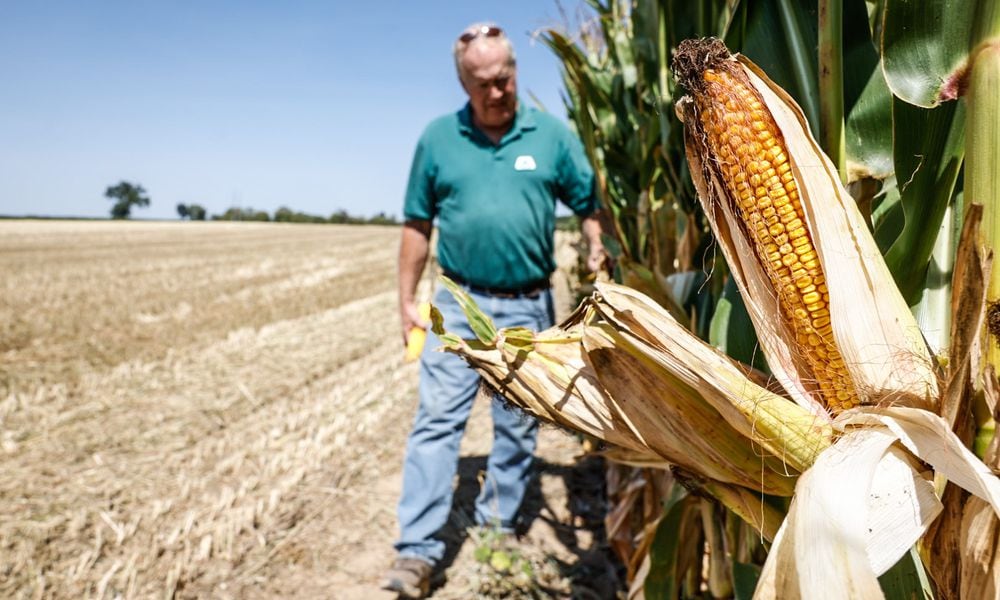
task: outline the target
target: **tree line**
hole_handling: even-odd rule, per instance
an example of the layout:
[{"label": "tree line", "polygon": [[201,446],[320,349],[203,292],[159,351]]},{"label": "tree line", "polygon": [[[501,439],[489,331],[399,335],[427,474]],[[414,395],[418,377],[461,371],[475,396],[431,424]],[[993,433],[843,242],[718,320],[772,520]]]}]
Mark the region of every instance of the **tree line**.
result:
[{"label": "tree line", "polygon": [[[342,209],[335,211],[328,217],[296,211],[284,206],[277,209],[272,215],[265,211],[250,208],[232,207],[220,214],[209,215],[203,205],[178,203],[176,209],[180,218],[195,221],[215,220],[226,221],[242,221],[306,223],[355,224],[393,225],[400,224],[396,217],[382,212],[370,217],[353,215]],[[109,212],[113,219],[129,219],[133,208],[137,207],[141,208],[148,207],[151,201],[145,189],[141,185],[121,180],[117,185],[107,187],[104,196],[115,202]]]}]

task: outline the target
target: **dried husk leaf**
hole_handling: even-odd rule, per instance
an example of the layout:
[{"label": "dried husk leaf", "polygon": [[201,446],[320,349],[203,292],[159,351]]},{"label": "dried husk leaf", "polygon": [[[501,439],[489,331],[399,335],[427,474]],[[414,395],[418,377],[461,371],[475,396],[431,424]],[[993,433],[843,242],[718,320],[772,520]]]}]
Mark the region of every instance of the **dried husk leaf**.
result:
[{"label": "dried husk leaf", "polygon": [[601,323],[585,327],[583,341],[588,359],[598,377],[617,407],[635,427],[643,442],[657,454],[688,472],[712,480],[758,489],[768,494],[791,495],[795,480],[778,458],[761,453],[748,439],[718,418],[718,413],[704,399],[698,390],[686,385],[648,358],[640,341],[625,331],[620,331],[607,324]]},{"label": "dried husk leaf", "polygon": [[876,575],[882,575],[904,556],[921,537],[929,525],[942,512],[942,504],[936,495],[931,473],[924,471],[913,457],[903,450],[894,446],[879,461],[869,489],[866,546],[869,563]]},{"label": "dried husk leaf", "polygon": [[883,598],[877,578],[909,550],[941,509],[931,482],[916,472],[906,453],[892,446],[898,437],[884,428],[863,428],[849,431],[818,459],[813,467],[800,477],[788,515],[771,550],[754,597],[760,600],[795,598]]},{"label": "dried husk leaf", "polygon": [[[833,439],[828,420],[819,418],[765,387],[763,377],[696,338],[653,301],[633,290],[612,284],[599,284],[599,293],[562,326],[535,335],[518,329],[501,329],[489,340],[464,341],[445,333],[439,334],[447,349],[461,355],[483,374],[487,382],[517,405],[540,418],[596,437],[622,449],[616,452],[630,464],[662,466],[665,460],[695,477],[778,495],[790,495],[796,478]],[[466,304],[486,331],[495,331],[472,303]]]},{"label": "dried husk leaf", "polygon": [[[920,473],[914,456],[930,464],[936,473],[982,499],[995,514],[1000,514],[1000,480],[961,442],[944,419],[925,410],[903,407],[881,407],[844,412],[833,424],[845,433],[800,477],[790,511],[772,547],[755,598],[882,598],[876,577],[900,559],[942,509],[934,493],[930,473]],[[982,552],[980,563],[962,562],[969,578],[993,577],[991,541],[973,540],[968,545]]]},{"label": "dried husk leaf", "polygon": [[966,212],[953,267],[951,308],[951,341],[949,355],[949,377],[939,412],[954,428],[964,425],[958,421],[971,411],[970,405],[974,374],[978,374],[979,363],[973,355],[980,345],[979,340],[985,316],[987,284],[992,264],[992,256],[982,254],[977,238],[983,214],[983,206],[979,204],[970,204]]},{"label": "dried husk leaf", "polygon": [[870,411],[850,411],[837,420],[836,425],[843,427],[862,425],[872,427],[881,425],[890,430],[910,453],[929,464],[936,473],[976,496],[988,501],[995,511],[1000,515],[1000,481],[986,465],[973,454],[951,430],[947,422],[939,416],[923,410],[904,407],[888,407]]},{"label": "dried husk leaf", "polygon": [[[801,477],[788,514],[770,551],[755,592],[754,600],[776,600],[862,598],[877,598],[882,596],[877,578],[869,565],[865,551],[863,518],[867,488],[879,459],[893,442],[892,436],[862,432],[852,440],[842,439],[819,458],[814,466]],[[848,481],[849,490],[837,488],[836,475],[849,463],[849,471],[857,477]],[[850,441],[852,461],[845,461],[844,443]]]},{"label": "dried husk leaf", "polygon": [[832,431],[825,417],[818,417],[765,387],[765,381],[749,367],[734,360],[697,338],[648,298],[629,288],[612,284],[598,284],[594,302],[595,310],[611,323],[617,331],[627,332],[643,342],[642,351],[662,369],[680,384],[693,388],[729,425],[795,470],[801,471],[809,467],[821,451],[828,447],[832,438]]},{"label": "dried husk leaf", "polygon": [[719,424],[718,415],[695,407],[704,401],[689,395],[680,413],[649,390],[665,390],[664,395],[671,394],[654,372],[641,367],[638,359],[618,350],[599,326],[592,325],[584,329],[595,351],[611,348],[614,367],[601,363],[605,380],[613,380],[610,394],[591,358],[585,356],[583,343],[566,343],[564,331],[542,332],[528,348],[508,344],[499,349],[472,341],[455,341],[442,336],[449,350],[461,355],[482,374],[487,383],[514,404],[542,419],[576,431],[583,432],[621,448],[620,455],[636,466],[663,466],[668,463],[680,466],[696,476],[744,486],[778,495],[791,495],[795,472],[787,470],[779,458],[765,455],[740,433]]},{"label": "dried husk leaf", "polygon": [[997,598],[1000,594],[1000,520],[988,502],[977,498],[971,498],[965,507],[960,532],[961,563],[958,596],[965,598]]},{"label": "dried husk leaf", "polygon": [[[810,134],[803,113],[796,103],[749,60],[739,55],[738,62],[772,114],[784,138],[805,216],[829,289],[831,320],[835,342],[851,375],[861,404],[892,404],[933,409],[938,395],[938,384],[924,340],[852,198],[840,184],[836,170]],[[788,321],[774,316],[782,314],[771,284],[736,213],[713,159],[707,156],[693,102],[679,102],[678,113],[685,124],[685,140],[690,169],[704,209],[732,273],[740,289],[772,372],[800,405],[819,414],[822,410],[817,399],[804,383],[809,374]]]},{"label": "dried husk leaf", "polygon": [[[531,347],[501,350],[494,346],[442,336],[446,349],[461,356],[483,376],[489,386],[498,391],[512,403],[541,419],[575,431],[579,431],[625,449],[634,460],[645,463],[662,463],[664,459],[649,450],[631,422],[616,410],[616,404],[605,392],[592,369],[584,360],[583,347],[578,336],[575,342],[565,342],[565,331],[550,331],[539,333]],[[575,326],[575,335],[579,336],[583,326]]]}]

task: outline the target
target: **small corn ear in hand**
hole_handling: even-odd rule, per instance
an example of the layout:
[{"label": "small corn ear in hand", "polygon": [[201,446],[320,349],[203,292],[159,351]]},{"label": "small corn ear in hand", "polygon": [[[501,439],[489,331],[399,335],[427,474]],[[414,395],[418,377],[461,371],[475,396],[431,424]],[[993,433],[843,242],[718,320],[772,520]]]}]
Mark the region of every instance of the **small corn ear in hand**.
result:
[{"label": "small corn ear in hand", "polygon": [[[412,362],[418,359],[421,354],[426,341],[427,335],[426,330],[418,327],[413,327],[409,332],[407,338],[407,345],[404,358],[405,362]],[[418,313],[421,320],[425,322],[429,322],[431,315],[431,306],[429,302],[422,302],[418,304]]]}]

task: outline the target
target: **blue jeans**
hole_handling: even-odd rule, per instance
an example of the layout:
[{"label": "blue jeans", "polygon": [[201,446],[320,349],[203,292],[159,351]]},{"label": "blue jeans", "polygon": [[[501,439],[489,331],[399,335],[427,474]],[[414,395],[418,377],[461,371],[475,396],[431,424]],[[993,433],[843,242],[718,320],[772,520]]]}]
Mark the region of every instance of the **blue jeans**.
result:
[{"label": "blue jeans", "polygon": [[[420,360],[419,405],[408,443],[403,470],[403,486],[398,508],[400,537],[395,546],[401,557],[420,558],[435,565],[443,556],[446,544],[433,536],[446,524],[450,511],[460,443],[480,381],[480,376],[456,355],[436,351],[441,342],[429,331],[428,338]],[[528,483],[537,433],[537,421],[516,409],[505,407],[499,398],[494,397],[491,404],[495,439],[487,465],[487,474],[475,506],[475,521],[480,524],[496,524],[505,529],[512,529]],[[474,300],[498,327],[524,326],[537,331],[550,327],[554,320],[551,292],[547,291],[536,298],[500,298],[472,293]],[[435,295],[434,304],[442,313],[446,330],[467,339],[474,336],[458,304],[447,290],[440,288]]]}]

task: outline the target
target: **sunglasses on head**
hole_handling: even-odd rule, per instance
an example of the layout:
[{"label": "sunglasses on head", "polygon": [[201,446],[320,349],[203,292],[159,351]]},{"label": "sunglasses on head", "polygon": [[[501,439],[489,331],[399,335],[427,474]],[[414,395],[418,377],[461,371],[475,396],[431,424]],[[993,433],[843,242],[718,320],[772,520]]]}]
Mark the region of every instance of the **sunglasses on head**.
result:
[{"label": "sunglasses on head", "polygon": [[458,40],[464,43],[468,43],[480,36],[490,38],[502,36],[503,32],[501,28],[494,26],[486,26],[484,25],[473,31],[468,31],[461,34]]}]

